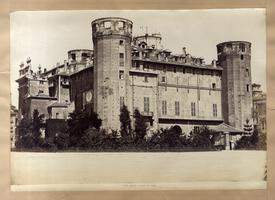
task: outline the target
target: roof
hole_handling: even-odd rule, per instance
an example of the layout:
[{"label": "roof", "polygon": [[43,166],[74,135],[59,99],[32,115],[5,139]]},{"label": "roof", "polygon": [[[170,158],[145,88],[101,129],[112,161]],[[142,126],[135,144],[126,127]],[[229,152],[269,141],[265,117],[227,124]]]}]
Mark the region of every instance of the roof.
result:
[{"label": "roof", "polygon": [[71,103],[61,102],[55,102],[50,105],[47,107],[66,107]]},{"label": "roof", "polygon": [[82,69],[75,71],[71,73],[70,72],[70,76],[72,76],[79,73],[84,71],[88,69],[93,69],[93,65],[90,65]]},{"label": "roof", "polygon": [[226,42],[222,42],[216,45],[217,46],[219,46],[227,44],[232,44],[235,43],[233,44],[239,43],[243,43],[250,44],[251,46],[251,42],[245,41],[224,41]]},{"label": "roof", "polygon": [[211,130],[219,132],[221,132],[226,133],[224,132],[231,133],[240,133],[244,132],[243,130],[239,129],[224,123],[220,124],[211,128]]},{"label": "roof", "polygon": [[195,65],[184,63],[172,61],[162,61],[150,59],[133,58],[131,59],[134,61],[140,61],[154,63],[164,64],[168,65],[177,66],[181,66],[190,68],[205,69],[210,70],[221,71],[224,69],[220,67],[219,66],[215,67],[214,67],[211,65]]},{"label": "roof", "polygon": [[26,99],[37,99],[52,100],[56,100],[57,98],[56,97],[52,97],[47,95],[43,95],[41,94],[39,95],[35,95],[37,96],[31,95],[33,96],[27,96]]}]

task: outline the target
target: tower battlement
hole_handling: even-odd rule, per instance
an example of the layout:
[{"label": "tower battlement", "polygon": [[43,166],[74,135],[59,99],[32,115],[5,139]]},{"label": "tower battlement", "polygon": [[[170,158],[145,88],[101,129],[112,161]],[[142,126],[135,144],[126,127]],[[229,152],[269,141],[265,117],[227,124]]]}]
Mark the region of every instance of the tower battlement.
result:
[{"label": "tower battlement", "polygon": [[74,63],[79,63],[84,62],[91,61],[93,56],[93,50],[85,49],[76,49],[68,51],[68,54],[69,64]]},{"label": "tower battlement", "polygon": [[107,18],[100,18],[93,21],[92,22],[92,28],[93,38],[108,35],[121,35],[125,36],[132,37],[132,32],[133,22],[129,20],[124,18],[114,17],[109,17]]},{"label": "tower battlement", "polygon": [[223,54],[243,54],[250,55],[251,53],[251,43],[246,41],[227,41],[229,42],[225,42],[217,44],[217,51],[218,55]]}]

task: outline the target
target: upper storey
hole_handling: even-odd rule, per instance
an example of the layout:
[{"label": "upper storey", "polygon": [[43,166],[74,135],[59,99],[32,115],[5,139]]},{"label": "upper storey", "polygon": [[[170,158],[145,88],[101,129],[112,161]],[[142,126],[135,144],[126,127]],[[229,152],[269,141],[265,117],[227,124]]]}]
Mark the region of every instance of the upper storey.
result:
[{"label": "upper storey", "polygon": [[245,54],[250,55],[251,53],[251,43],[246,41],[227,41],[229,42],[224,42],[217,45],[217,50],[218,56],[222,54]]},{"label": "upper storey", "polygon": [[132,37],[132,34],[133,22],[129,20],[124,18],[114,17],[109,17],[107,18],[100,18],[93,21],[92,22],[92,28],[93,38],[94,38],[102,36],[117,35],[121,35],[125,36]]},{"label": "upper storey", "polygon": [[68,56],[69,64],[82,63],[91,63],[93,58],[93,50],[85,49],[76,49],[68,51]]},{"label": "upper storey", "polygon": [[182,48],[182,52],[180,54],[176,54],[172,53],[169,49],[164,49],[161,43],[162,38],[160,34],[154,34],[150,35],[146,33],[145,35],[137,36],[133,38],[132,47],[132,57],[134,61],[138,60],[146,62],[151,62],[163,64],[173,66],[177,65],[177,66],[201,68],[206,69],[221,70],[221,68],[216,65],[216,60],[212,60],[212,64],[206,64],[204,58],[200,57],[195,57],[188,53],[185,47]]},{"label": "upper storey", "polygon": [[154,49],[161,49],[163,48],[161,43],[162,39],[161,34],[157,33],[158,34],[154,33],[156,34],[150,34],[152,35],[147,34],[139,36],[135,36],[133,39],[133,45],[138,46],[142,46],[144,48],[146,46],[148,46]]}]

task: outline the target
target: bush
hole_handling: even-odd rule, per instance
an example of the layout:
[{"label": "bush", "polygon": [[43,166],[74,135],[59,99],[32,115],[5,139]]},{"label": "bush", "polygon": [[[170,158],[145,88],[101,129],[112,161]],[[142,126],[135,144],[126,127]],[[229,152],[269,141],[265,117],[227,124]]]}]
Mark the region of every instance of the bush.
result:
[{"label": "bush", "polygon": [[215,132],[211,130],[206,126],[201,126],[203,127],[194,128],[194,129],[190,134],[190,143],[192,147],[199,148],[214,148],[215,138],[218,133]]},{"label": "bush", "polygon": [[119,115],[121,127],[120,128],[121,135],[122,137],[126,137],[130,135],[131,135],[132,131],[131,124],[130,114],[127,107],[123,104],[123,105],[120,111],[120,117]]},{"label": "bush", "polygon": [[238,140],[235,147],[237,149],[253,149],[262,150],[266,150],[266,135],[262,133],[261,135],[255,127],[252,135],[247,135],[240,137],[242,138]]}]

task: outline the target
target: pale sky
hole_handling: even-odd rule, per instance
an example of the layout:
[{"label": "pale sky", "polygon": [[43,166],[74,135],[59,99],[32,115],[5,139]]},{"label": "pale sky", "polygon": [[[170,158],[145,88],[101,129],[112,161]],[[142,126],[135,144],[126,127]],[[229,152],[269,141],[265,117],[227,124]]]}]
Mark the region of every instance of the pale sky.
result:
[{"label": "pale sky", "polygon": [[82,11],[25,11],[15,12],[11,14],[10,24],[11,30],[11,50],[10,54],[11,72],[11,84],[12,104],[18,107],[18,86],[15,81],[19,75],[19,65],[22,61],[26,61],[27,57],[31,57],[33,70],[36,71],[39,64],[44,68],[50,69],[58,62],[63,63],[67,56],[67,51],[74,49],[93,49],[91,23],[94,19],[104,17],[121,17],[129,19],[133,21],[133,35],[138,35],[145,32],[147,26],[148,34],[155,33],[161,33],[162,37],[162,43],[165,49],[170,49],[174,53],[181,53],[182,47],[186,47],[188,53],[195,56],[205,58],[206,63],[210,63],[212,59],[217,59],[216,44],[226,41],[241,40],[252,42],[252,56],[251,60],[252,70],[252,82],[261,84],[264,91],[266,91],[266,36],[265,9],[216,9],[214,10],[201,10],[145,11],[96,11],[92,10]]}]

